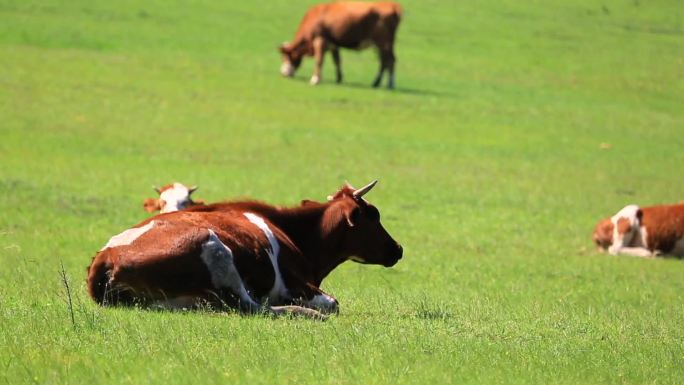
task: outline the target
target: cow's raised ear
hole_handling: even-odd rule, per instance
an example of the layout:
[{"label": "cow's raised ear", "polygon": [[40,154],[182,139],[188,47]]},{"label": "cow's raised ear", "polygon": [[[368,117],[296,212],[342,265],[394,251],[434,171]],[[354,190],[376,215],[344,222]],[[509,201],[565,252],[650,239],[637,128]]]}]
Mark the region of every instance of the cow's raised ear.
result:
[{"label": "cow's raised ear", "polygon": [[279,52],[283,53],[284,54],[289,54],[292,50],[288,42],[282,42],[278,47]]},{"label": "cow's raised ear", "polygon": [[644,212],[640,209],[638,209],[636,213],[636,218],[637,218],[639,222],[638,224],[640,225],[642,221],[643,213]]},{"label": "cow's raised ear", "polygon": [[161,199],[157,199],[149,198],[145,200],[143,204],[144,210],[151,213],[151,212],[160,211],[161,209],[162,204],[161,203]]},{"label": "cow's raised ear", "polygon": [[317,205],[318,203],[314,201],[306,199],[305,199],[301,201],[301,206],[308,206]]}]

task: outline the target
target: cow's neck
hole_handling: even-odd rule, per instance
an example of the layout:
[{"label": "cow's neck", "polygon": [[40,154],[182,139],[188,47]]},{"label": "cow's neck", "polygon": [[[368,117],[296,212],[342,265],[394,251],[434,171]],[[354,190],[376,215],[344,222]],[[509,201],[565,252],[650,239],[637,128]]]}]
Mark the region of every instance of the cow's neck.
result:
[{"label": "cow's neck", "polygon": [[311,269],[315,280],[314,284],[318,286],[325,277],[333,270],[347,259],[345,255],[335,250],[337,245],[327,239],[323,239],[321,232],[321,222],[325,211],[329,205],[323,204],[284,209],[276,209],[270,213],[264,213],[269,219],[273,223],[288,236],[293,243],[298,247],[306,259],[306,267],[301,268]]}]

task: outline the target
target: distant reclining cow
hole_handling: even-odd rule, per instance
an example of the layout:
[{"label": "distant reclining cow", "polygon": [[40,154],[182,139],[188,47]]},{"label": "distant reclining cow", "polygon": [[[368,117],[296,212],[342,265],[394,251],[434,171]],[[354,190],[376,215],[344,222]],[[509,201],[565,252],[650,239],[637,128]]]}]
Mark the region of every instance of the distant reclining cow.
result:
[{"label": "distant reclining cow", "polygon": [[88,290],[93,300],[103,305],[157,305],[165,307],[192,307],[200,303],[208,303],[219,308],[230,307],[247,313],[260,312],[279,313],[282,305],[295,305],[325,313],[337,312],[338,301],[320,289],[321,282],[335,267],[348,260],[391,267],[401,259],[404,250],[381,225],[379,211],[362,197],[374,186],[375,182],[360,189],[344,186],[324,203],[304,201],[300,207],[282,208],[254,201],[232,202],[194,207],[181,211],[157,215],[113,237],[95,256],[88,270]]},{"label": "distant reclining cow", "polygon": [[394,42],[401,15],[401,6],[396,2],[376,2],[372,3],[356,2],[333,2],[313,6],[306,13],[300,24],[292,42],[285,43],[279,48],[282,55],[281,75],[292,77],[300,65],[304,56],[313,56],[315,60],[315,68],[309,84],[315,85],[320,82],[322,65],[326,50],[331,52],[336,68],[336,82],[341,83],[342,75],[339,48],[345,48],[358,50],[373,46],[377,47],[380,58],[380,69],[372,86],[378,87],[386,70],[389,74],[387,87],[394,88],[394,69],[395,65]]},{"label": "distant reclining cow", "polygon": [[593,240],[599,249],[614,255],[628,255],[648,258],[663,255],[684,257],[684,203],[672,205],[662,205],[642,208],[636,205],[628,205],[610,218],[601,220],[596,226],[593,235]]}]

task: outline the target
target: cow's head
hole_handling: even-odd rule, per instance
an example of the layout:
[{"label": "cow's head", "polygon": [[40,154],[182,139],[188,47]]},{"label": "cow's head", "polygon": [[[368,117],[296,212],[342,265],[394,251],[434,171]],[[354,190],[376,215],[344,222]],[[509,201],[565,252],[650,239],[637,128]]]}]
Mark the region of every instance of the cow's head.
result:
[{"label": "cow's head", "polygon": [[601,251],[605,251],[612,245],[613,241],[613,229],[614,227],[609,217],[598,222],[594,230],[593,235],[593,240],[597,247]]},{"label": "cow's head", "polygon": [[286,77],[293,77],[300,65],[303,57],[306,53],[306,47],[302,45],[294,45],[286,42],[279,46],[279,50],[281,54],[282,58],[282,62],[280,70],[281,74]]},{"label": "cow's head", "polygon": [[629,246],[633,239],[641,224],[643,213],[639,206],[635,205],[628,205],[610,218],[599,221],[594,230],[593,235],[593,239],[597,247],[601,251],[607,251],[615,254],[619,250],[613,250],[617,247],[624,246]]},{"label": "cow's head", "polygon": [[177,211],[193,205],[204,204],[204,201],[193,201],[190,196],[193,192],[197,190],[198,186],[188,187],[180,183],[174,183],[161,187],[163,188],[153,187],[153,188],[159,195],[158,199],[150,198],[146,199],[143,204],[144,209],[148,212],[160,211],[162,213]]},{"label": "cow's head", "polygon": [[323,219],[323,233],[331,234],[338,244],[339,250],[346,258],[360,263],[371,264],[378,264],[388,267],[395,265],[402,257],[403,249],[401,245],[394,240],[381,224],[379,210],[362,197],[373,188],[377,180],[359,189],[355,189],[347,184],[334,194],[328,197],[329,205],[325,212]]}]

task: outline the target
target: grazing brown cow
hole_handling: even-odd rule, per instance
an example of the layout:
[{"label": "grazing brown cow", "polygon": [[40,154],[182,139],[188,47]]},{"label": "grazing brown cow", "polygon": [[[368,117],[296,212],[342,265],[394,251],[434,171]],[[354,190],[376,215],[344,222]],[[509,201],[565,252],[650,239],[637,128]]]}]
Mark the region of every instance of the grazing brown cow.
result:
[{"label": "grazing brown cow", "polygon": [[193,192],[197,190],[198,186],[188,187],[180,183],[167,184],[161,188],[153,187],[155,191],[159,194],[159,198],[147,198],[143,203],[143,208],[148,212],[160,211],[160,213],[164,213],[176,211],[192,206],[205,204],[200,200],[192,200],[190,196]]},{"label": "grazing brown cow", "polygon": [[330,49],[336,68],[336,79],[339,84],[342,80],[339,48],[346,48],[358,50],[366,48],[372,45],[378,48],[381,63],[379,72],[373,84],[374,88],[380,85],[385,69],[389,72],[388,88],[394,88],[394,68],[395,64],[394,45],[395,35],[401,18],[401,8],[398,3],[390,2],[334,2],[312,6],[307,12],[301,22],[292,42],[285,43],[279,48],[283,59],[281,74],[288,77],[293,76],[305,55],[315,57],[315,69],[310,82],[313,86],[320,82],[323,59],[326,51]]},{"label": "grazing brown cow", "polygon": [[614,255],[622,254],[649,258],[661,255],[668,255],[680,257],[684,257],[684,203],[672,205],[662,205],[642,208],[636,205],[628,205],[611,217],[600,221],[594,230],[593,239],[599,249]]},{"label": "grazing brown cow", "polygon": [[263,311],[277,313],[283,312],[279,305],[297,305],[302,307],[284,308],[290,312],[309,314],[311,308],[326,313],[337,311],[338,301],[320,289],[321,281],[338,265],[348,260],[391,267],[402,257],[402,248],[381,225],[379,211],[362,197],[376,184],[374,182],[360,189],[344,186],[325,203],[304,201],[300,207],[282,208],[254,201],[232,202],[193,207],[186,210],[157,215],[111,238],[94,258],[88,270],[88,287],[91,297],[100,304],[128,304],[157,305],[165,307],[191,307],[203,301],[219,307],[230,306],[245,312]]}]

